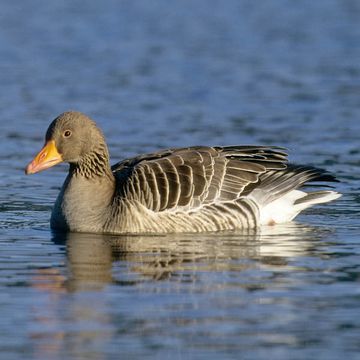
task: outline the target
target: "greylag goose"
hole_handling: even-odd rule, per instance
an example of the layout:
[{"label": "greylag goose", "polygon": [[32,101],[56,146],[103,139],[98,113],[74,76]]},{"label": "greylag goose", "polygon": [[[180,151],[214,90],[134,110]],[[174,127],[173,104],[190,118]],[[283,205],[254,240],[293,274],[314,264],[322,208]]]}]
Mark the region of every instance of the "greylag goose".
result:
[{"label": "greylag goose", "polygon": [[51,123],[46,133],[44,147],[26,168],[26,174],[36,173],[64,161],[70,163],[69,172],[56,201],[51,216],[51,229],[64,231],[106,233],[148,233],[199,232],[253,228],[266,224],[274,224],[290,221],[301,211],[315,204],[324,203],[338,198],[341,194],[328,190],[308,192],[299,189],[306,183],[316,181],[337,181],[335,177],[323,170],[308,166],[287,164],[287,155],[283,148],[270,146],[239,146],[209,147],[203,146],[169,149],[124,160],[110,167],[108,149],[103,134],[92,120],[80,112],[70,111],[60,115]]}]

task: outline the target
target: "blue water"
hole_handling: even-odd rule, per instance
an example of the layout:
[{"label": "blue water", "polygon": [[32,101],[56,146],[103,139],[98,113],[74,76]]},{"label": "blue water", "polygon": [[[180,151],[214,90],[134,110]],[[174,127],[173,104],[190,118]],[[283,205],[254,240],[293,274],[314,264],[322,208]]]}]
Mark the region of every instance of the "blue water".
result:
[{"label": "blue water", "polygon": [[[285,1],[189,0],[88,1],[2,0],[0,17],[0,359],[273,359],[360,359],[360,204],[359,189],[360,149],[360,3],[356,0]],[[42,146],[45,129],[54,117],[68,108],[83,111],[95,119],[106,134],[113,162],[129,156],[170,146],[250,144],[282,145],[288,148],[291,161],[325,167],[342,180],[335,187],[344,194],[340,201],[310,209],[290,225],[264,228],[261,233],[226,233],[153,237],[114,237],[86,234],[55,235],[49,230],[49,217],[52,205],[66,174],[66,164],[36,175],[24,176],[24,167]]]}]

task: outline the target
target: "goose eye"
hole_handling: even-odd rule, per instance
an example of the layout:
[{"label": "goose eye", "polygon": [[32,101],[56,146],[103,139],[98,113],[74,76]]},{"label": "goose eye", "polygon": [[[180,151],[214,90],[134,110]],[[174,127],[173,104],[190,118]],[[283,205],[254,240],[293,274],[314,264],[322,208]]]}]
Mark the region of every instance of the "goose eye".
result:
[{"label": "goose eye", "polygon": [[70,130],[66,130],[65,132],[64,130],[63,136],[67,138],[71,136],[72,132]]}]

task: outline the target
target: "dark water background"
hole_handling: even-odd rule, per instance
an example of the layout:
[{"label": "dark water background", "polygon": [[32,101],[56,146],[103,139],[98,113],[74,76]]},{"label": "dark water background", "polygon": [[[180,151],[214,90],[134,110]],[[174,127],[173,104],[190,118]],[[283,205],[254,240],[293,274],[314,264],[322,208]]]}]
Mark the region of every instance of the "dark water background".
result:
[{"label": "dark water background", "polygon": [[[360,2],[356,0],[246,1],[185,0],[89,1],[1,0],[0,8],[0,359],[203,359],[360,359],[360,251],[359,206],[360,70]],[[343,181],[336,187],[345,195],[338,201],[309,210],[292,224],[264,229],[261,234],[239,233],[153,237],[108,237],[85,234],[71,234],[66,238],[50,234],[49,213],[66,173],[65,164],[30,178],[23,174],[24,166],[41,147],[45,130],[55,116],[68,109],[81,110],[96,119],[107,137],[113,162],[132,155],[165,147],[201,144],[266,144],[288,146],[293,161],[326,167]]]}]

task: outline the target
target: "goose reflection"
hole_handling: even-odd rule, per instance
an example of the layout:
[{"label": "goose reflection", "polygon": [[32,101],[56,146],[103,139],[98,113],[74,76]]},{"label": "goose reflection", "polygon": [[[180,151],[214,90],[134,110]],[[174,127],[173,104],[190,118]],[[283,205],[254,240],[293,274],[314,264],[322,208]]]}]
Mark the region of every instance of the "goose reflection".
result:
[{"label": "goose reflection", "polygon": [[[245,290],[254,291],[268,287],[273,288],[283,283],[282,273],[296,270],[293,260],[303,256],[323,256],[324,252],[320,249],[327,246],[323,240],[324,230],[294,223],[283,226],[262,228],[260,232],[217,233],[196,235],[184,234],[160,236],[111,236],[80,233],[54,234],[52,239],[55,244],[66,247],[66,267],[41,268],[32,281],[32,286],[40,291],[46,291],[49,295],[48,300],[35,305],[32,312],[34,326],[30,332],[31,339],[41,339],[34,350],[37,358],[55,358],[66,348],[68,353],[79,355],[84,344],[96,343],[99,350],[108,344],[109,338],[118,337],[120,327],[124,333],[138,328],[138,317],[133,318],[126,315],[129,307],[128,299],[135,299],[128,287],[146,282],[152,282],[151,290],[160,292],[165,290],[163,284],[167,279],[173,283],[168,286],[174,291],[182,291],[182,286],[177,287],[175,282],[186,283],[187,291],[198,291],[205,286],[208,291],[240,287]],[[109,311],[108,293],[115,297],[118,306],[115,318],[113,310]],[[88,358],[101,359],[101,354],[95,350],[81,354]],[[150,287],[137,286],[136,294],[147,293]],[[73,296],[65,296],[68,292],[77,294]],[[126,285],[123,292],[118,287]],[[106,289],[107,285],[113,289]]]},{"label": "goose reflection", "polygon": [[81,233],[54,234],[53,239],[54,243],[66,245],[68,276],[66,282],[67,291],[100,290],[107,284],[126,285],[133,285],[143,281],[168,279],[174,277],[180,281],[195,281],[198,271],[240,271],[264,265],[273,266],[286,265],[291,257],[304,255],[316,246],[316,240],[322,237],[322,230],[294,223],[282,226],[261,228],[261,232],[253,230],[244,232],[201,234],[182,234],[151,236],[131,235],[118,236]]}]

